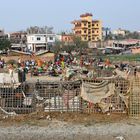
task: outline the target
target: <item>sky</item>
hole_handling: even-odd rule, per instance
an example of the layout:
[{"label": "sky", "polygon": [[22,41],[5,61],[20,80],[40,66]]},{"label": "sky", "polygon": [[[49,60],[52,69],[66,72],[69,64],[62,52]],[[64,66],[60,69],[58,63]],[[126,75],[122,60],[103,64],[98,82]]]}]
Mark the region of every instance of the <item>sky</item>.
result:
[{"label": "sky", "polygon": [[103,24],[104,27],[108,27],[112,29],[112,30],[120,28],[125,29],[132,30],[132,31],[136,30],[140,31],[140,0],[0,0],[0,28],[4,28],[6,32],[10,32],[27,29],[25,28],[32,26],[53,26],[55,32],[70,31],[73,27],[71,21],[78,19],[81,14],[88,12],[93,14],[93,19],[98,19],[102,20]]}]

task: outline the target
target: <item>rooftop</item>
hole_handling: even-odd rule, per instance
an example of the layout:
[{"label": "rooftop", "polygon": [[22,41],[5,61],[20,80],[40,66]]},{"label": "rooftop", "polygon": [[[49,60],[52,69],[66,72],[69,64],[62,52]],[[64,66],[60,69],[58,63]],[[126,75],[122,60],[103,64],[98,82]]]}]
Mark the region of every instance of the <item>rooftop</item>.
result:
[{"label": "rooftop", "polygon": [[82,17],[93,16],[91,13],[87,13],[80,15],[80,17]]}]

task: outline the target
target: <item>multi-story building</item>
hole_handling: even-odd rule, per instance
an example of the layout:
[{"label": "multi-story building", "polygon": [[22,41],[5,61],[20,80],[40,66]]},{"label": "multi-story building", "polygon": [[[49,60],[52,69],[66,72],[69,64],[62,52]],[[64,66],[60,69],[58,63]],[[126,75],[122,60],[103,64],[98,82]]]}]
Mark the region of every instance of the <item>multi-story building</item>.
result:
[{"label": "multi-story building", "polygon": [[84,41],[93,42],[97,42],[102,40],[102,22],[99,20],[93,20],[92,17],[93,15],[89,13],[84,14],[80,15],[80,20],[75,20],[71,23],[74,24],[74,28],[73,30],[75,35],[81,37],[81,40]]},{"label": "multi-story building", "polygon": [[22,43],[25,44],[27,40],[26,35],[28,34],[25,32],[12,32],[14,33],[10,33],[10,39],[11,43],[15,43],[18,44]]},{"label": "multi-story building", "polygon": [[43,50],[48,50],[49,49],[49,45],[53,45],[55,42],[55,34],[28,34],[27,37],[27,42],[28,50],[30,50],[32,52],[37,52]]},{"label": "multi-story building", "polygon": [[26,49],[27,45],[26,47],[27,39],[26,37],[27,33],[22,31],[21,31],[17,32],[15,32],[9,33],[9,37],[11,44],[11,49],[14,50],[22,51],[26,51]]}]

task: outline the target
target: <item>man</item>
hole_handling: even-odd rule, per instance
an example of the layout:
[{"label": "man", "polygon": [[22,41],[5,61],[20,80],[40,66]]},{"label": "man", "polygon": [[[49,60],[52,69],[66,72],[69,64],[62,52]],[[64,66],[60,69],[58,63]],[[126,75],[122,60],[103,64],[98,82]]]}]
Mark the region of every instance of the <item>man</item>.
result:
[{"label": "man", "polygon": [[18,69],[18,78],[20,83],[22,83],[26,81],[26,72],[27,72],[26,68],[25,68],[23,63],[22,62]]},{"label": "man", "polygon": [[14,69],[13,64],[10,64],[9,67],[9,72],[11,83],[15,83],[15,80],[13,75],[14,73]]}]

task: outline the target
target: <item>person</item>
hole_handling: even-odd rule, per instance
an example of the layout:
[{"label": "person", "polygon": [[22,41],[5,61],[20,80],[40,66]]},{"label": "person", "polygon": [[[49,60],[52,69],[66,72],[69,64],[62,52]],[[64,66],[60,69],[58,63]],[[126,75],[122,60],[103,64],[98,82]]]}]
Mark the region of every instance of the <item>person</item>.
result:
[{"label": "person", "polygon": [[26,68],[25,68],[23,63],[22,62],[18,69],[18,79],[20,83],[22,83],[26,81],[26,72],[27,72]]},{"label": "person", "polygon": [[107,58],[105,62],[106,67],[108,68],[110,65],[111,64],[109,59]]},{"label": "person", "polygon": [[131,68],[129,66],[126,72],[126,75],[127,79],[128,79],[131,73]]},{"label": "person", "polygon": [[21,59],[19,57],[18,59],[18,63],[20,66],[21,62]]},{"label": "person", "polygon": [[135,66],[134,71],[134,75],[136,78],[137,72],[137,68]]},{"label": "person", "polygon": [[13,64],[10,64],[9,67],[9,72],[11,83],[15,83],[14,74],[14,69]]}]

